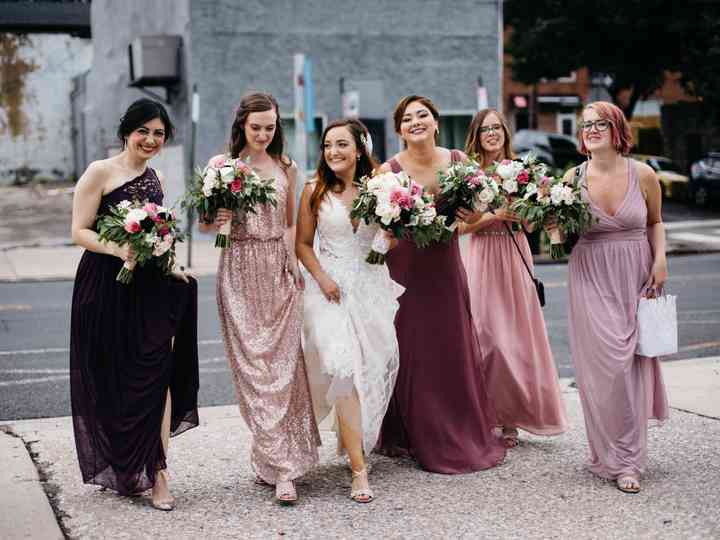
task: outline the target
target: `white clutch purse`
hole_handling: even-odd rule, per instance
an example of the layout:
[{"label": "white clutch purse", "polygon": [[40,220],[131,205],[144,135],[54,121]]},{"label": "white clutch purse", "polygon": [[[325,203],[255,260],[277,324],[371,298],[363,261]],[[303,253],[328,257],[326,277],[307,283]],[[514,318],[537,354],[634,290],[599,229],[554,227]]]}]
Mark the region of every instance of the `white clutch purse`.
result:
[{"label": "white clutch purse", "polygon": [[655,298],[649,298],[641,297],[638,306],[637,315],[639,339],[637,343],[636,354],[648,357],[652,357],[668,355],[678,352],[678,334],[676,300],[676,296],[664,294]]}]

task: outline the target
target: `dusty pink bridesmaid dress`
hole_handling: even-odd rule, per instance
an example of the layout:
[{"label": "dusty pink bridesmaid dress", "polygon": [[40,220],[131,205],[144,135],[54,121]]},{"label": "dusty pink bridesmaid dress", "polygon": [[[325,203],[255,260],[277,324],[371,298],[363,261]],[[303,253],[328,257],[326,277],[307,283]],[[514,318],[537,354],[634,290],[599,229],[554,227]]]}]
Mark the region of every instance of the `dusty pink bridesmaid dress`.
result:
[{"label": "dusty pink bridesmaid dress", "polygon": [[285,171],[276,166],[277,207],[262,204],[255,213],[244,214],[232,227],[230,245],[221,255],[217,278],[217,296],[221,329],[242,416],[253,436],[251,463],[256,474],[269,484],[293,480],[305,474],[318,463],[318,447],[321,443],[314,415],[301,345],[302,315],[302,291],[296,287],[288,263],[288,255],[283,238],[286,227],[286,211],[288,183]]},{"label": "dusty pink bridesmaid dress", "polygon": [[647,459],[647,429],[652,418],[661,421],[668,418],[668,402],[658,359],[638,356],[635,352],[638,337],[636,318],[637,304],[652,267],[652,252],[647,236],[647,207],[641,192],[635,163],[628,158],[629,183],[625,198],[614,215],[610,215],[592,201],[586,188],[586,166],[582,165],[580,182],[584,185],[583,194],[598,221],[586,234],[582,235],[569,260],[569,342],[583,409],[590,452],[589,469],[596,474],[609,479],[617,479],[628,474],[638,476],[644,471]]},{"label": "dusty pink bridesmaid dress", "polygon": [[[498,425],[519,428],[538,435],[559,435],[567,429],[567,416],[561,395],[557,373],[546,330],[545,323],[535,288],[505,225],[501,223],[494,223],[470,236],[463,258],[468,277],[473,320],[485,362],[488,390],[496,411]],[[516,233],[515,237],[525,260],[532,270],[532,256],[525,234]]]}]

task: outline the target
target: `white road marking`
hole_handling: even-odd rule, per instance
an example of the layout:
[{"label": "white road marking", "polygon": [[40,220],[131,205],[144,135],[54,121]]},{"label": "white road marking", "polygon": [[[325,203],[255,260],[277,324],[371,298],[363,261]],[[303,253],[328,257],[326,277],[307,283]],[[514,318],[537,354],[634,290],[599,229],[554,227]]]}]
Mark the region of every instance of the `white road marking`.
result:
[{"label": "white road marking", "polygon": [[720,244],[720,236],[713,236],[705,234],[696,233],[688,232],[680,232],[674,233],[668,235],[669,239],[675,241],[681,241],[697,243],[708,244]]},{"label": "white road marking", "polygon": [[665,222],[664,225],[666,231],[678,230],[683,229],[697,228],[712,227],[720,226],[720,220],[690,220],[674,222]]},{"label": "white road marking", "polygon": [[70,379],[70,375],[57,375],[53,376],[38,378],[32,378],[16,380],[4,381],[0,381],[0,387],[24,385],[40,383],[51,382]]},{"label": "white road marking", "polygon": [[[5,351],[0,351],[0,356],[27,355],[33,355],[57,353],[65,353],[69,352],[69,348],[46,348],[44,349],[28,349]],[[211,345],[222,344],[223,340],[216,339],[214,340],[202,340],[198,341],[198,345]]]}]

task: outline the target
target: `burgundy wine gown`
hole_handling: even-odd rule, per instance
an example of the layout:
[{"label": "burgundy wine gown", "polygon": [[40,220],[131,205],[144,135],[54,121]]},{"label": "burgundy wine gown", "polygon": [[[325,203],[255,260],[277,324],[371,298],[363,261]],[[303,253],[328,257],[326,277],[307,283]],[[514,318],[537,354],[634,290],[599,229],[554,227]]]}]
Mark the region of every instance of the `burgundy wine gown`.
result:
[{"label": "burgundy wine gown", "polygon": [[[72,299],[70,361],[72,414],[78,459],[84,483],[102,485],[123,494],[137,493],[153,487],[157,470],[166,467],[160,432],[168,388],[172,397],[171,435],[176,435],[198,425],[197,401],[198,381],[197,320],[197,284],[192,278],[189,284],[166,275],[151,263],[135,268],[133,281],[128,286],[115,280],[124,262],[117,257],[85,251],[78,266]],[[99,215],[107,213],[110,206],[125,200],[149,201],[161,205],[163,196],[160,183],[154,171],[148,167],[144,173],[104,196],[99,207]]]},{"label": "burgundy wine gown", "polygon": [[[493,467],[503,460],[506,450],[493,429],[497,420],[486,389],[483,361],[472,321],[466,273],[461,262],[457,235],[448,243],[419,248],[410,240],[401,240],[398,246],[388,253],[387,262],[392,278],[407,289],[399,299],[400,306],[395,322],[400,351],[400,366],[394,393],[381,429],[379,451],[392,455],[407,454],[415,458],[421,467],[429,471],[450,474],[466,473]],[[389,161],[394,173],[402,170],[396,159]],[[458,153],[453,152],[453,160],[458,159]]]}]

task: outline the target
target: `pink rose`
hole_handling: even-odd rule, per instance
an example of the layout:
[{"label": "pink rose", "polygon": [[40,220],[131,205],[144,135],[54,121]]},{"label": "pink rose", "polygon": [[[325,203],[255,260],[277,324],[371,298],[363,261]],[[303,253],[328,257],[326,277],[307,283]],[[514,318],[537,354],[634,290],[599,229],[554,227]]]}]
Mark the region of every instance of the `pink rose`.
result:
[{"label": "pink rose", "polygon": [[512,163],[512,161],[508,159],[505,159],[501,161],[502,166],[503,165],[508,165]]},{"label": "pink rose", "polygon": [[141,226],[139,222],[133,221],[125,224],[124,229],[128,232],[132,234],[137,233],[141,231]]},{"label": "pink rose", "polygon": [[158,233],[160,236],[164,236],[168,234],[170,230],[170,229],[167,225],[163,225],[158,229]]},{"label": "pink rose", "polygon": [[219,157],[214,160],[213,161],[211,165],[213,167],[217,169],[222,168],[225,164],[226,161],[224,157]]},{"label": "pink rose", "polygon": [[549,185],[551,180],[551,178],[547,176],[545,176],[541,179],[540,184],[540,186],[544,187]]},{"label": "pink rose", "polygon": [[236,193],[242,190],[242,182],[240,179],[236,179],[230,184],[230,188],[231,192]]},{"label": "pink rose", "polygon": [[250,167],[241,159],[236,159],[234,163],[235,168],[239,170],[242,174],[246,175],[251,173],[252,171]]},{"label": "pink rose", "polygon": [[521,184],[526,184],[529,182],[530,176],[527,170],[523,170],[517,175],[516,180]]},{"label": "pink rose", "polygon": [[414,197],[415,197],[421,194],[423,190],[422,186],[416,182],[411,180],[410,185],[410,195]]}]

